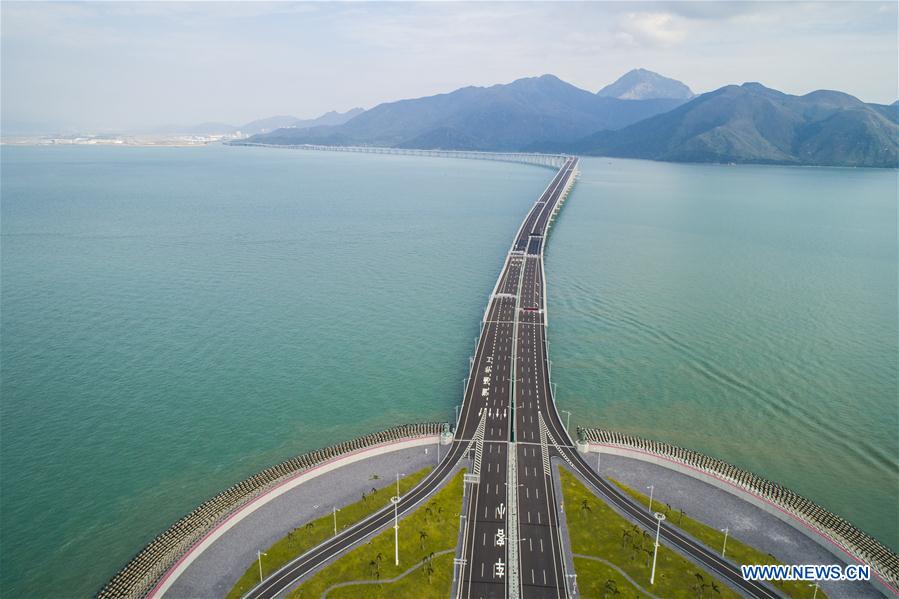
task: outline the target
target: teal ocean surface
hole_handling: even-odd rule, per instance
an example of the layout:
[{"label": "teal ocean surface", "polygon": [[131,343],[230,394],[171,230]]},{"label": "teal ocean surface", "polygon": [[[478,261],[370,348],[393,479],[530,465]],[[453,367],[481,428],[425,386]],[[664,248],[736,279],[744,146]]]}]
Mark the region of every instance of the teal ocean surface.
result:
[{"label": "teal ocean surface", "polygon": [[[149,539],[202,500],[262,467],[310,449],[398,423],[451,419],[485,302],[522,215],[553,175],[549,169],[493,162],[211,146],[200,148],[14,148],[2,147],[0,287],[0,594],[36,597],[89,597]],[[670,165],[635,161],[586,159],[582,176],[552,232],[547,256],[552,354],[561,407],[574,411],[573,423],[609,427],[694,447],[786,483],[897,548],[897,243],[897,177],[895,171]]]}]

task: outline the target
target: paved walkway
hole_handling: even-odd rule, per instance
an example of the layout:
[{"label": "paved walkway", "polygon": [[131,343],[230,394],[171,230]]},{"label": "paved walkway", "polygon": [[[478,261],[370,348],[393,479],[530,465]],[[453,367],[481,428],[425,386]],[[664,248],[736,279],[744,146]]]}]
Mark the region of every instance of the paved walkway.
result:
[{"label": "paved walkway", "polygon": [[[335,589],[349,586],[364,585],[389,584],[400,580],[420,568],[425,564],[424,559],[404,572],[397,576],[389,579],[379,580],[375,580],[367,579],[343,582],[332,585],[325,590],[321,596],[321,599],[325,599],[330,592]],[[455,552],[455,549],[447,549],[432,554],[432,557],[437,557]]]},{"label": "paved walkway", "polygon": [[[294,488],[264,505],[239,522],[192,562],[166,593],[166,599],[209,597],[224,597],[256,557],[257,549],[263,550],[304,522],[330,514],[333,506],[342,506],[361,500],[361,492],[394,484],[397,472],[410,474],[436,462],[436,443],[430,446],[409,448],[375,456],[325,473]],[[441,446],[441,455],[447,449]]]},{"label": "paved walkway", "polygon": [[581,554],[573,554],[573,556],[577,558],[586,559],[599,562],[614,570],[623,577],[638,590],[653,599],[662,599],[648,591],[638,583],[623,570],[611,562],[601,558],[589,555]]},{"label": "paved walkway", "polygon": [[[602,454],[600,474],[605,477],[611,477],[632,488],[648,495],[650,483],[655,486],[654,496],[670,504],[674,513],[681,508],[687,516],[718,529],[728,528],[731,536],[766,553],[776,556],[780,562],[788,564],[846,564],[803,533],[770,514],[732,494],[697,479],[658,465],[626,457]],[[871,584],[856,582],[822,582],[821,587],[831,599],[857,599],[883,597]],[[592,452],[586,456],[588,462],[596,468],[596,454]]]}]

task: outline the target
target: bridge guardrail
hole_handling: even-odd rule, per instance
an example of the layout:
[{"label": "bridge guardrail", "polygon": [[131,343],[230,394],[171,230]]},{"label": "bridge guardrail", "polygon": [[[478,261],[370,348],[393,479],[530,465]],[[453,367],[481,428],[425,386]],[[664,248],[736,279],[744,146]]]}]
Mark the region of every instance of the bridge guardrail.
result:
[{"label": "bridge guardrail", "polygon": [[758,496],[801,521],[809,527],[836,544],[858,561],[870,565],[873,572],[894,588],[899,587],[899,555],[843,518],[834,514],[818,504],[781,485],[721,460],[671,444],[604,429],[578,427],[578,437],[589,443],[637,450],[681,464],[716,478],[721,479],[752,495]]},{"label": "bridge guardrail", "polygon": [[257,497],[286,479],[344,454],[399,440],[437,435],[444,431],[445,424],[432,422],[402,425],[309,452],[295,457],[268,468],[230,487],[203,503],[152,540],[111,579],[104,586],[97,595],[97,599],[128,598],[137,599],[146,596],[163,575],[188,551],[219,523]]}]

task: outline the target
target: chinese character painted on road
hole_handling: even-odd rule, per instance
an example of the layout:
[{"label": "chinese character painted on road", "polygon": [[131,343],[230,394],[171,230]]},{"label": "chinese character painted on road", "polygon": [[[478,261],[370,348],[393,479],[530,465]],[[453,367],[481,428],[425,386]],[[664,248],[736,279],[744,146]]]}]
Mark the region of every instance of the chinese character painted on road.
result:
[{"label": "chinese character painted on road", "polygon": [[505,566],[501,558],[494,564],[494,577],[502,579],[504,577],[505,571],[504,573]]},{"label": "chinese character painted on road", "polygon": [[505,533],[503,528],[499,528],[495,536],[495,546],[505,546]]}]

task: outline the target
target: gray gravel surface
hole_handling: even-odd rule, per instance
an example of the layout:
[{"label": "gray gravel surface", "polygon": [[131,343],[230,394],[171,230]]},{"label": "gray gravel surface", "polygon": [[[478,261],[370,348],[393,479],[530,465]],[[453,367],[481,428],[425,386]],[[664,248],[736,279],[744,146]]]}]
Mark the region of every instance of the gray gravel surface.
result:
[{"label": "gray gravel surface", "polygon": [[[676,525],[678,510],[683,508],[685,515],[718,529],[728,528],[731,536],[766,553],[773,555],[784,564],[846,564],[844,560],[839,559],[804,533],[772,515],[732,494],[697,479],[655,464],[621,456],[602,454],[600,474],[605,477],[611,477],[636,490],[649,494],[648,485],[655,485],[654,496],[672,507],[672,523]],[[822,582],[821,587],[832,599],[883,597],[871,584],[859,582]],[[589,453],[587,462],[596,467],[596,453]]]},{"label": "gray gravel surface", "polygon": [[[395,483],[396,473],[413,473],[428,465],[436,465],[436,444],[428,446],[411,448],[380,455],[338,468],[299,485],[256,510],[233,527],[200,555],[174,583],[164,596],[168,599],[224,597],[256,557],[256,550],[264,550],[293,529],[305,522],[331,513],[332,506],[340,507],[361,500],[361,492]],[[341,515],[338,511],[338,527]]]}]

